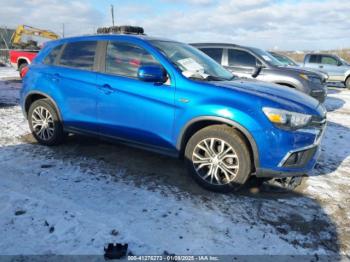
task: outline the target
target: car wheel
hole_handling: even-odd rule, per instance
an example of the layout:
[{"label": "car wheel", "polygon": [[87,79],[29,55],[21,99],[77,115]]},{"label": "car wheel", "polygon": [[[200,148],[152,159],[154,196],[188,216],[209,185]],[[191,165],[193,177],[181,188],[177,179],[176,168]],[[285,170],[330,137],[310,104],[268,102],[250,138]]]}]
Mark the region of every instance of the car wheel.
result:
[{"label": "car wheel", "polygon": [[27,64],[29,63],[23,62],[25,63],[21,63],[18,68],[19,73],[21,78],[23,78],[22,74],[22,70],[29,65]]},{"label": "car wheel", "polygon": [[345,84],[346,88],[350,89],[350,77],[349,75],[345,82]]},{"label": "car wheel", "polygon": [[52,145],[56,145],[62,142],[64,135],[62,124],[59,118],[56,110],[52,103],[47,99],[42,99],[36,101],[30,106],[28,114],[28,120],[31,131],[36,140],[41,144],[50,146]]},{"label": "car wheel", "polygon": [[203,128],[192,136],[186,145],[185,156],[186,165],[190,173],[196,182],[205,188],[217,192],[226,192],[238,190],[247,180],[251,172],[251,157],[248,149],[243,137],[234,128],[224,125],[216,125]]}]

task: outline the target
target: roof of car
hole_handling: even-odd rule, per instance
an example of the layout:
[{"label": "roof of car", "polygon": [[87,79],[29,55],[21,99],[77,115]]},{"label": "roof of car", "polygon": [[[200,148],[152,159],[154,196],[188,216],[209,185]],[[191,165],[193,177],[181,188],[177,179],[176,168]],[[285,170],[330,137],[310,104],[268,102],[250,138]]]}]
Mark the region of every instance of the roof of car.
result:
[{"label": "roof of car", "polygon": [[168,39],[156,37],[151,37],[147,35],[137,34],[96,34],[94,35],[87,35],[70,37],[62,38],[55,41],[60,42],[67,42],[80,41],[88,39],[91,40],[95,39],[97,40],[109,38],[110,39],[116,39],[120,38],[127,39],[139,39],[147,41],[157,40],[160,41],[167,41],[176,42],[176,41]]},{"label": "roof of car", "polygon": [[324,55],[337,56],[336,54],[324,53],[315,53],[309,52],[311,53],[307,53],[304,55]]},{"label": "roof of car", "polygon": [[240,45],[229,43],[219,43],[208,42],[204,43],[190,43],[191,45],[196,46],[215,46],[230,47],[241,47]]},{"label": "roof of car", "polygon": [[245,49],[251,50],[258,49],[254,47],[240,45],[229,43],[212,43],[208,42],[206,43],[190,43],[190,45],[197,47],[203,46],[204,48],[205,46],[220,47],[224,48],[235,47]]}]

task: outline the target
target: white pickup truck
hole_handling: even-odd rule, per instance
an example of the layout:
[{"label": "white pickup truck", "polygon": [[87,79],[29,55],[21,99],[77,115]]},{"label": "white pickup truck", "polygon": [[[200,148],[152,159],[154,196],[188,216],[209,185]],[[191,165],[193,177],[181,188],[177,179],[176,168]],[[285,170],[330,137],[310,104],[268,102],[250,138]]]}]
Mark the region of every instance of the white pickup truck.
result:
[{"label": "white pickup truck", "polygon": [[331,54],[314,53],[310,54],[305,54],[304,62],[302,66],[312,68],[319,69],[325,72],[329,75],[328,82],[339,82],[343,84],[350,89],[350,63],[336,55]]}]

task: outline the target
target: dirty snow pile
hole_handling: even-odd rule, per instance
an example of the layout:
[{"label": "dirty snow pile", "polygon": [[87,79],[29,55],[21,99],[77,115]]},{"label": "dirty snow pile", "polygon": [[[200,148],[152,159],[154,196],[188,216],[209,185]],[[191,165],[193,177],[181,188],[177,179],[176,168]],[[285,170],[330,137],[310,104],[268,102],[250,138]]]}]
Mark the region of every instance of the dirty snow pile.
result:
[{"label": "dirty snow pile", "polygon": [[71,136],[65,144],[57,147],[46,147],[35,144],[18,104],[19,81],[0,80],[0,226],[1,230],[0,254],[103,254],[103,247],[108,243],[128,243],[130,251],[135,255],[172,253],[179,254],[281,254],[293,255],[300,254],[349,254],[350,250],[350,194],[350,91],[331,90],[327,103],[329,120],[328,128],[323,146],[323,153],[319,164],[298,192],[280,193],[261,189],[259,193],[252,193],[249,187],[238,194],[216,194],[201,189],[188,177],[181,161],[136,149],[78,136]]}]

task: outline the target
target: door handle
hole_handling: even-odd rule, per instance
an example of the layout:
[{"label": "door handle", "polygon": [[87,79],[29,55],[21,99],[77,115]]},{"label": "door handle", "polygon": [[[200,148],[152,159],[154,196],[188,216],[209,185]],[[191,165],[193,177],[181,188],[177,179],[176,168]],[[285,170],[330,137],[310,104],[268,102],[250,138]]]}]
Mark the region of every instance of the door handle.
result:
[{"label": "door handle", "polygon": [[323,68],[323,65],[320,65],[319,68]]}]

